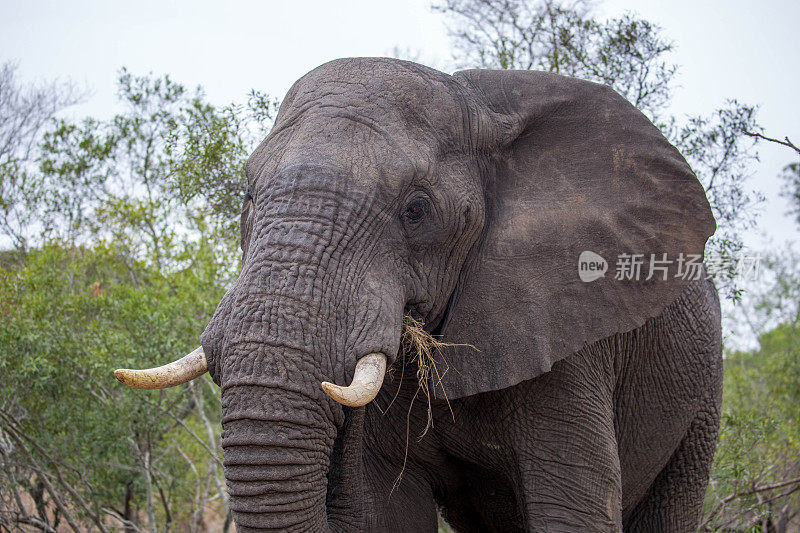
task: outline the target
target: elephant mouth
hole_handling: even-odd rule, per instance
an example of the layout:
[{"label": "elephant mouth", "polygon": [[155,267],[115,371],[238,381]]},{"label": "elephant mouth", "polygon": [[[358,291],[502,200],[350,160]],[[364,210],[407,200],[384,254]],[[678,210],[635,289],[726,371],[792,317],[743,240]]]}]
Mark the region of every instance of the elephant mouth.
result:
[{"label": "elephant mouth", "polygon": [[[442,353],[445,347],[460,345],[443,342],[439,339],[437,333],[443,321],[430,334],[425,328],[423,323],[406,314],[403,319],[399,356],[417,360],[419,384],[428,392],[429,383],[441,383],[441,377],[449,368],[440,369],[437,365],[436,355]],[[123,369],[115,370],[114,375],[122,383],[133,388],[153,390],[173,387],[190,381],[199,377],[208,371],[208,360],[201,346],[184,357],[159,367],[141,370]],[[333,399],[346,407],[361,407],[372,401],[380,391],[386,371],[387,357],[384,353],[374,352],[360,358],[356,366],[350,386],[342,386],[327,382],[321,382],[321,388]]]},{"label": "elephant mouth", "polygon": [[[325,529],[326,519],[329,530],[345,531],[358,530],[363,519],[363,473],[362,452],[364,431],[365,405],[375,398],[382,386],[388,359],[383,353],[373,352],[359,359],[351,384],[345,387],[319,381],[317,385],[342,406],[341,425],[331,420],[329,427],[301,428],[284,412],[276,411],[256,424],[255,429],[245,427],[255,411],[243,407],[240,412],[227,412],[228,420],[223,420],[223,447],[226,451],[225,468],[234,519],[243,531],[268,525],[280,528],[302,523]],[[422,392],[431,399],[446,370],[435,358],[447,344],[434,337],[421,323],[406,315],[403,320],[398,352],[391,360],[402,359],[400,364],[417,366],[416,379]],[[202,347],[184,357],[161,367],[145,370],[119,370],[114,374],[124,384],[138,388],[154,389],[177,385],[198,377],[208,371],[209,363]],[[275,388],[266,389],[269,396],[255,390],[256,384],[238,383],[227,388],[229,405],[245,405],[243,398],[256,398],[270,405],[280,405]],[[297,438],[317,432],[317,441],[310,447],[316,456],[313,460],[297,447]],[[306,493],[289,496],[289,486],[308,484]],[[304,416],[309,420],[325,418],[314,414],[310,404]],[[295,393],[289,404],[300,405],[303,394]],[[263,459],[268,456],[273,457],[273,466]],[[264,439],[259,435],[268,432],[272,437]],[[274,432],[279,425],[282,435]]]},{"label": "elephant mouth", "polygon": [[424,323],[406,315],[403,320],[403,328],[401,337],[399,357],[416,368],[416,376],[420,390],[427,398],[431,399],[440,395],[447,401],[447,394],[444,389],[443,378],[451,369],[449,362],[445,355],[446,349],[450,347],[463,346],[474,349],[476,347],[466,344],[450,343],[441,340],[441,330],[444,319],[430,332],[426,329]]},{"label": "elephant mouth", "polygon": [[[177,360],[160,367],[142,370],[118,369],[114,372],[116,378],[125,385],[140,389],[163,389],[183,384],[199,377],[208,371],[208,361],[203,349],[199,347],[189,354]],[[345,387],[322,381],[321,387],[331,398],[348,407],[361,407],[372,401],[378,393],[382,385],[386,370],[387,357],[382,353],[376,352],[360,358],[356,366],[351,384]]]}]

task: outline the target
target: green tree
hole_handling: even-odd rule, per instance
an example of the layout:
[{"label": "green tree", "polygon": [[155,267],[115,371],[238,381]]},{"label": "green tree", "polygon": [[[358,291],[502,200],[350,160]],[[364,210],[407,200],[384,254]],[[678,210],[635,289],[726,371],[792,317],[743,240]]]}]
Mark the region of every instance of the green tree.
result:
[{"label": "green tree", "polygon": [[[736,313],[738,321],[744,323],[758,337],[759,347],[755,350],[726,352],[723,414],[720,439],[707,494],[704,528],[710,530],[773,531],[784,533],[797,527],[800,514],[800,411],[796,408],[800,403],[800,266],[800,255],[789,245],[784,250],[765,253],[761,275],[750,287]],[[796,162],[784,168],[785,194],[789,197],[795,216],[800,210]],[[745,134],[785,146],[800,154],[800,150],[787,137],[781,140],[745,129]]]},{"label": "green tree", "polygon": [[800,414],[797,407],[800,403],[800,317],[796,316],[761,336],[759,349],[749,352],[728,353],[725,360],[725,374],[723,412],[720,438],[706,498],[706,513],[703,526],[706,530],[765,531],[785,532],[800,514]]},{"label": "green tree", "polygon": [[[194,498],[194,487],[213,472],[221,488],[216,424],[206,429],[202,421],[218,417],[218,395],[200,381],[180,389],[143,394],[117,385],[110,371],[113,364],[133,366],[161,364],[166,354],[176,354],[197,343],[198,324],[206,323],[223,291],[219,282],[222,265],[207,242],[194,251],[203,268],[186,268],[166,275],[154,266],[130,258],[125,249],[109,244],[97,244],[91,248],[50,244],[30,251],[24,261],[0,270],[0,303],[4,325],[0,330],[0,440],[6,487],[14,497],[17,522],[32,523],[32,519],[56,528],[60,520],[77,532],[91,526],[100,530],[111,530],[107,516],[135,524],[139,521],[137,510],[145,510],[148,530],[169,529],[170,523],[187,522],[196,502],[210,498]],[[19,493],[26,493],[36,503],[36,510],[25,507]]]},{"label": "green tree", "polygon": [[791,205],[791,211],[794,216],[798,224],[800,224],[800,162],[788,163],[784,168],[784,178],[786,185],[784,191],[784,195],[790,199]]},{"label": "green tree", "polygon": [[36,194],[30,182],[31,174],[35,169],[35,164],[42,132],[59,111],[82,100],[85,94],[68,83],[44,83],[36,85],[22,85],[17,78],[17,66],[12,63],[0,64],[0,231],[15,249],[27,250],[29,227],[36,222],[38,213],[35,208]]},{"label": "green tree", "polygon": [[244,163],[258,143],[267,135],[278,108],[278,101],[261,92],[252,90],[245,105],[229,105],[218,109],[199,101],[194,101],[190,107],[184,109],[180,121],[172,131],[167,149],[175,162],[170,184],[182,203],[205,206],[214,222],[214,226],[220,235],[239,236],[238,217],[246,188]]},{"label": "green tree", "polygon": [[206,101],[201,89],[190,92],[168,77],[135,76],[123,69],[118,79],[118,95],[124,110],[104,122],[90,117],[78,122],[57,119],[44,134],[38,159],[39,171],[28,179],[28,186],[37,192],[33,208],[42,220],[42,237],[29,237],[30,242],[64,239],[74,244],[84,244],[98,238],[108,238],[127,249],[132,257],[145,258],[162,267],[173,267],[174,241],[186,237],[195,240],[203,235],[236,257],[238,214],[244,194],[244,162],[271,124],[277,103],[262,93],[251,92],[246,105],[214,106]]},{"label": "green tree", "polygon": [[167,77],[135,76],[124,70],[119,77],[120,112],[106,121],[89,118],[79,121],[51,119],[37,130],[34,148],[18,160],[25,169],[26,200],[13,205],[26,220],[38,220],[14,234],[0,227],[5,235],[24,245],[0,255],[0,407],[0,509],[0,527],[16,528],[25,523],[48,532],[60,526],[76,531],[124,528],[129,531],[201,530],[210,511],[217,510],[224,530],[231,526],[219,457],[218,395],[206,377],[175,390],[144,393],[119,386],[110,372],[117,366],[155,366],[192,348],[238,267],[238,233],[234,231],[244,187],[244,160],[269,124],[277,105],[264,94],[252,92],[245,106],[216,107],[206,102],[201,89],[190,92]]}]

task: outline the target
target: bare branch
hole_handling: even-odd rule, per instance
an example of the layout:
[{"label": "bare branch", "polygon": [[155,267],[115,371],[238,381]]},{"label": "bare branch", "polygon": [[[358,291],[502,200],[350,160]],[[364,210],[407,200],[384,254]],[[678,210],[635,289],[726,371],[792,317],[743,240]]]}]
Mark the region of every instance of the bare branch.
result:
[{"label": "bare branch", "polygon": [[792,149],[800,155],[800,148],[793,144],[788,137],[789,136],[784,137],[783,141],[776,138],[769,137],[757,132],[744,131],[743,133],[748,136],[761,139],[770,142],[782,145],[788,147]]}]

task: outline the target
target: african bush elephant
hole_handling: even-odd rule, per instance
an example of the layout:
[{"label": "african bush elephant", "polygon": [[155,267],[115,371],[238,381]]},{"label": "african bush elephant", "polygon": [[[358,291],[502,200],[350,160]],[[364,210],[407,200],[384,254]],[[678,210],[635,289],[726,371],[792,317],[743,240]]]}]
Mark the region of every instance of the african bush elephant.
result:
[{"label": "african bush elephant", "polygon": [[[231,508],[239,530],[436,532],[437,510],[459,531],[685,531],[696,528],[717,436],[721,395],[720,307],[716,291],[696,260],[696,276],[687,276],[690,255],[699,259],[715,225],[704,190],[680,154],[640,112],[607,86],[545,72],[473,70],[449,75],[401,60],[362,58],[328,62],[298,80],[284,99],[272,130],[246,163],[249,189],[241,218],[242,264],[240,276],[221,301],[195,352],[161,369],[116,372],[122,382],[147,389],[174,385],[208,372],[221,389],[224,463]],[[406,314],[448,345],[422,359],[401,342]],[[581,280],[579,258],[589,250],[598,278]],[[641,271],[641,279],[620,268],[621,257]]]}]

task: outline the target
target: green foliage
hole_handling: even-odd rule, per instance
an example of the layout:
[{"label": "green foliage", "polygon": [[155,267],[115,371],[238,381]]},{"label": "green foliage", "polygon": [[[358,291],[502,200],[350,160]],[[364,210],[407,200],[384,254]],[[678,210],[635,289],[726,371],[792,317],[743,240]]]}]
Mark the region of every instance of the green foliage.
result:
[{"label": "green foliage", "polygon": [[238,214],[244,192],[244,161],[269,128],[277,103],[264,94],[252,91],[245,106],[233,105],[218,108],[206,102],[200,88],[191,93],[168,77],[134,76],[123,68],[118,79],[118,93],[123,111],[107,120],[88,118],[78,122],[57,119],[43,134],[36,159],[39,168],[27,175],[26,186],[30,191],[23,206],[38,223],[29,226],[21,242],[39,244],[51,239],[64,240],[76,245],[86,244],[99,237],[111,239],[134,257],[144,258],[166,268],[173,268],[172,243],[188,236],[195,240],[202,236],[228,253],[233,272],[238,243]]},{"label": "green foliage", "polygon": [[715,275],[715,281],[719,290],[736,301],[741,296],[742,288],[736,277],[736,265],[745,249],[740,234],[755,225],[757,208],[764,200],[762,195],[746,187],[745,180],[748,176],[750,166],[758,157],[753,148],[752,138],[748,133],[760,130],[756,117],[756,108],[742,104],[735,100],[727,100],[724,105],[707,116],[689,116],[681,126],[677,126],[674,119],[662,127],[665,133],[680,150],[704,185],[711,208],[717,223],[717,230],[708,243],[708,263],[716,261],[729,266]]},{"label": "green foliage", "polygon": [[218,109],[196,100],[184,110],[177,127],[172,130],[167,147],[168,152],[176,161],[171,178],[173,188],[182,202],[188,204],[199,200],[207,205],[215,220],[221,234],[238,235],[238,216],[247,183],[244,173],[244,163],[258,142],[266,136],[273,117],[277,111],[278,103],[263,93],[252,90],[246,106],[231,105]]},{"label": "green foliage", "polygon": [[800,372],[800,314],[798,310],[798,272],[792,268],[787,268],[789,256],[771,257],[767,264],[774,277],[770,287],[755,305],[753,313],[765,312],[772,314],[783,309],[783,319],[779,324],[759,337],[760,348],[754,351],[726,353],[723,413],[720,437],[710,484],[706,499],[706,528],[712,530],[730,528],[738,531],[763,530],[773,527],[779,530],[800,513]]},{"label": "green foliage", "polygon": [[268,126],[277,105],[264,94],[252,92],[247,105],[216,108],[205,101],[200,89],[191,94],[168,77],[134,76],[124,69],[119,76],[120,112],[109,119],[55,120],[37,130],[35,147],[18,166],[25,169],[26,195],[12,206],[28,223],[11,236],[15,249],[0,256],[0,379],[0,508],[14,511],[0,517],[0,524],[26,524],[45,529],[66,521],[74,532],[90,527],[104,531],[121,524],[156,531],[181,522],[179,529],[199,530],[212,499],[224,519],[227,511],[218,446],[218,390],[205,378],[175,390],[143,393],[120,386],[113,378],[113,368],[158,366],[191,350],[238,267],[238,232],[234,231],[244,187],[244,161]]},{"label": "green foliage", "polygon": [[461,68],[493,68],[549,71],[596,81],[610,85],[655,120],[669,101],[676,67],[664,58],[673,48],[673,43],[662,36],[658,26],[631,14],[605,21],[591,17],[591,3],[581,0],[574,2],[515,0],[447,0],[434,5],[434,9],[447,15],[451,22],[450,31],[456,49],[455,58]]},{"label": "green foliage", "polygon": [[17,67],[14,63],[4,63],[0,68],[0,233],[16,247],[23,249],[27,246],[27,227],[37,219],[37,213],[30,208],[37,196],[37,191],[30,179],[35,171],[35,164],[41,132],[59,111],[82,100],[85,95],[67,83],[53,83],[25,86],[18,82],[16,73]]},{"label": "green foliage", "polygon": [[[199,423],[195,399],[187,388],[147,393],[118,386],[111,372],[113,365],[133,367],[155,366],[197,344],[198,329],[208,320],[223,292],[220,284],[222,265],[207,242],[191,250],[195,260],[205,265],[202,269],[186,268],[169,274],[130,258],[117,246],[100,242],[91,248],[51,244],[30,252],[23,264],[0,270],[0,307],[4,324],[0,334],[0,430],[9,438],[8,461],[21,481],[44,475],[63,478],[63,485],[71,485],[88,506],[82,510],[73,497],[70,505],[79,508],[76,521],[104,515],[103,509],[123,509],[126,504],[145,507],[144,478],[149,477],[166,494],[160,510],[189,509],[194,485],[187,463],[202,477],[208,469],[208,443],[201,447],[177,420],[196,429]],[[209,418],[218,419],[216,391],[195,383],[196,393],[205,394]]]}]

